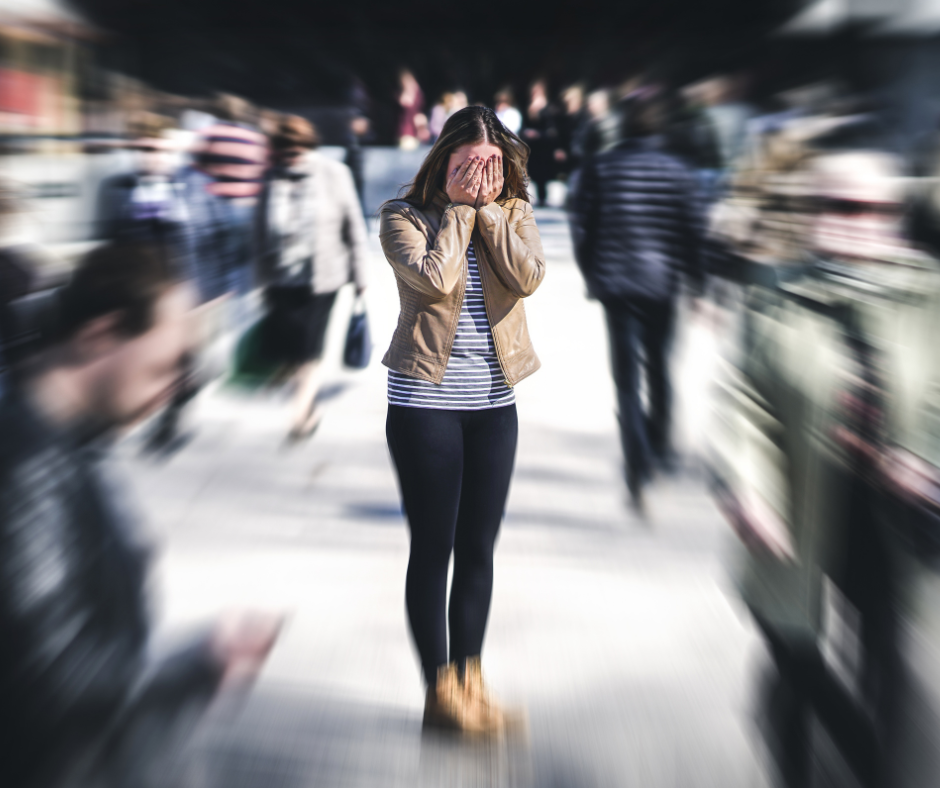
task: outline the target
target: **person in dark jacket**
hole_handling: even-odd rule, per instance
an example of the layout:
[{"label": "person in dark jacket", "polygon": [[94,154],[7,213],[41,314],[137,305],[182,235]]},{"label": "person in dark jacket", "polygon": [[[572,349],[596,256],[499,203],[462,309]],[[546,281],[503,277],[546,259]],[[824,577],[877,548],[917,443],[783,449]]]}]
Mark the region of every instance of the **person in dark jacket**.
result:
[{"label": "person in dark jacket", "polygon": [[560,150],[557,108],[549,102],[547,82],[540,79],[534,82],[530,89],[530,102],[524,114],[522,129],[520,135],[530,147],[530,156],[528,164],[529,177],[534,186],[538,206],[543,207],[547,204],[548,188],[547,183],[557,176],[558,165],[555,157],[556,151]]},{"label": "person in dark jacket", "polygon": [[[695,283],[700,279],[698,220],[695,207],[695,176],[681,160],[663,150],[659,133],[665,124],[667,105],[662,97],[638,98],[626,121],[625,141],[614,149],[592,158],[584,167],[578,197],[571,213],[571,225],[576,257],[591,296],[601,301],[606,311],[628,488],[634,505],[642,511],[642,490],[652,475],[654,460],[668,461],[670,452],[670,412],[671,400],[667,358],[682,273],[689,274]],[[643,407],[640,390],[640,359],[645,365],[649,405],[648,411]]]},{"label": "person in dark jacket", "polygon": [[58,788],[90,785],[119,788],[165,785],[169,748],[179,742],[186,726],[223,684],[251,677],[259,668],[276,638],[277,622],[266,616],[235,616],[164,659],[154,661],[145,587],[149,548],[106,465],[107,445],[117,432],[148,414],[171,395],[189,332],[190,292],[178,283],[165,257],[149,247],[106,245],[86,257],[60,294],[60,337],[33,374],[11,387],[0,400],[0,661],[0,785],[22,788]]}]

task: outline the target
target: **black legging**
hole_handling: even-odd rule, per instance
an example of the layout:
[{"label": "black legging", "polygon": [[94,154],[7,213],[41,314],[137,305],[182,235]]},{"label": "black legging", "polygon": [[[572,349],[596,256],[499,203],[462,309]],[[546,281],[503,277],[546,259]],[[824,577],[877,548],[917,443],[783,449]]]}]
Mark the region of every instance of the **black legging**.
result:
[{"label": "black legging", "polygon": [[518,423],[515,405],[476,411],[447,411],[389,405],[386,429],[388,444],[397,471],[404,508],[412,537],[406,584],[406,603],[410,625],[426,680],[433,685],[438,667],[448,663],[447,632],[445,617],[448,565],[453,551],[454,569],[447,620],[450,628],[450,661],[458,662],[481,653],[492,593],[494,548],[509,489],[517,442]]}]

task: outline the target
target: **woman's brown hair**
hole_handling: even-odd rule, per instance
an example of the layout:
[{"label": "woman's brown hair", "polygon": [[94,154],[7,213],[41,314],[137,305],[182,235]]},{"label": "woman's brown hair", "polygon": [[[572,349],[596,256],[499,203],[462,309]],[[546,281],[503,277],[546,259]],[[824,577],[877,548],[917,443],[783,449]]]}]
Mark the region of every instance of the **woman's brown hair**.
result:
[{"label": "woman's brown hair", "polygon": [[529,147],[517,136],[504,126],[491,108],[471,106],[455,112],[446,122],[438,139],[426,157],[413,181],[402,188],[399,198],[419,207],[427,207],[433,199],[436,192],[444,190],[449,158],[454,151],[464,145],[484,142],[500,147],[503,156],[504,186],[496,201],[500,202],[513,198],[529,201],[526,167],[529,155]]},{"label": "woman's brown hair", "polygon": [[319,135],[315,126],[303,117],[295,115],[284,115],[280,119],[274,132],[271,136],[271,144],[274,149],[281,150],[286,148],[299,147],[314,149],[319,146]]}]

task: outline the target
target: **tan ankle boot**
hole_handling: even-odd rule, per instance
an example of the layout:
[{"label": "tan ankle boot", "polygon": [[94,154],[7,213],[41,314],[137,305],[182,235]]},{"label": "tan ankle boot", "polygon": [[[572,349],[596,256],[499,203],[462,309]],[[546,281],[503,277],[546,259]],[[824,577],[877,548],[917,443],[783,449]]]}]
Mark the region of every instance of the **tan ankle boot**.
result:
[{"label": "tan ankle boot", "polygon": [[527,727],[527,716],[524,709],[509,709],[501,705],[486,686],[483,678],[480,657],[476,656],[466,659],[463,677],[463,689],[468,705],[477,709],[476,713],[482,720],[484,725],[489,732],[496,733],[504,731],[510,732],[525,731]]},{"label": "tan ankle boot", "polygon": [[425,728],[439,728],[471,735],[481,735],[487,732],[481,708],[468,702],[454,662],[439,668],[435,685],[428,688],[423,723]]}]

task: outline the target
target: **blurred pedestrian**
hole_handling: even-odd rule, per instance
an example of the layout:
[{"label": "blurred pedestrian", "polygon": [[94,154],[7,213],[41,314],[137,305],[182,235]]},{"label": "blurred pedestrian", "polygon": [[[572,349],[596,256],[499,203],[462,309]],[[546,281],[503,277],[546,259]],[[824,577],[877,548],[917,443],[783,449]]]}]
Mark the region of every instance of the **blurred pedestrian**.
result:
[{"label": "blurred pedestrian", "polygon": [[254,233],[257,204],[268,159],[266,137],[252,125],[244,120],[243,102],[230,99],[221,103],[219,110],[220,119],[200,131],[192,162],[180,175],[188,208],[187,232],[190,255],[194,261],[201,300],[207,302],[227,295],[243,296],[254,287],[255,244]]},{"label": "blurred pedestrian", "polygon": [[371,119],[371,100],[365,84],[357,77],[353,77],[348,94],[348,125],[346,131],[346,151],[344,162],[349,168],[352,174],[364,217],[367,211],[365,199],[364,156],[363,145],[374,136]]},{"label": "blurred pedestrian", "polygon": [[429,120],[429,141],[433,144],[439,136],[448,117],[452,114],[451,110],[454,100],[454,94],[450,91],[443,93],[438,103],[432,108]]},{"label": "blurred pedestrian", "polygon": [[260,209],[261,278],[265,285],[264,296],[268,312],[264,322],[263,346],[268,356],[292,369],[296,387],[290,437],[297,439],[311,435],[319,424],[322,414],[316,403],[320,380],[320,366],[327,327],[338,290],[350,281],[355,284],[357,298],[362,296],[367,284],[367,233],[350,170],[343,164],[323,156],[316,151],[319,141],[315,127],[301,116],[285,116],[271,141],[274,165],[267,176]]},{"label": "blurred pedestrian", "polygon": [[247,122],[247,103],[236,97],[226,96],[221,98],[217,111],[222,118],[201,130],[191,161],[177,176],[186,211],[182,245],[182,268],[192,276],[210,329],[202,347],[194,347],[186,362],[189,371],[170,404],[155,422],[146,442],[145,449],[158,453],[170,452],[182,445],[186,438],[181,426],[185,409],[212,373],[200,367],[200,359],[205,363],[211,346],[223,343],[244,327],[249,317],[247,297],[255,285],[257,272],[256,211],[268,155],[266,137]]},{"label": "blurred pedestrian", "polygon": [[610,90],[600,89],[591,92],[587,97],[585,104],[588,122],[579,138],[579,151],[583,161],[598,153],[602,153],[612,149],[621,141],[622,117],[611,108]]},{"label": "blurred pedestrian", "polygon": [[54,288],[57,282],[42,274],[42,259],[36,248],[15,241],[15,219],[23,210],[23,202],[17,189],[9,182],[0,180],[0,394],[11,384],[14,376],[21,374],[23,368],[38,351],[54,327]]},{"label": "blurred pedestrian", "polygon": [[421,144],[428,142],[429,137],[428,120],[424,112],[425,101],[423,92],[413,73],[407,69],[402,69],[399,74],[399,90],[397,98],[399,107],[398,130],[398,145],[404,150],[414,150]]},{"label": "blurred pedestrian", "polygon": [[556,152],[558,148],[557,108],[549,102],[547,82],[543,80],[537,80],[531,85],[529,102],[524,115],[521,136],[530,147],[530,155],[528,165],[529,178],[535,187],[537,206],[547,205],[547,183],[556,176],[557,170]]},{"label": "blurred pedestrian", "polygon": [[149,549],[117,483],[105,464],[109,440],[171,397],[189,336],[190,291],[180,283],[165,255],[157,248],[107,245],[94,251],[81,262],[60,296],[60,339],[44,353],[40,364],[0,400],[0,581],[0,766],[0,784],[21,788],[163,786],[171,773],[173,748],[183,742],[188,726],[222,685],[247,681],[258,672],[276,637],[277,622],[269,617],[240,615],[230,618],[166,658],[155,660],[145,590]]},{"label": "blurred pedestrian", "polygon": [[97,224],[95,234],[97,239],[132,241],[164,245],[170,254],[181,255],[187,211],[182,188],[176,177],[175,147],[168,135],[172,125],[169,119],[148,115],[133,124],[133,138],[128,145],[134,156],[134,165],[131,170],[103,180],[99,190]]},{"label": "blurred pedestrian", "polygon": [[447,119],[457,111],[468,106],[468,100],[465,91],[458,90],[454,92],[447,92],[443,94],[440,101],[433,107],[429,123],[429,142],[433,144],[439,136]]},{"label": "blurred pedestrian", "polygon": [[[625,142],[609,152],[596,155],[585,165],[571,219],[576,259],[591,295],[602,302],[607,317],[613,374],[617,390],[620,431],[626,467],[626,480],[634,508],[643,512],[643,489],[651,478],[656,464],[671,464],[671,398],[668,357],[682,273],[699,289],[701,274],[699,263],[700,231],[696,213],[694,176],[681,160],[661,150],[667,103],[660,95],[637,100],[626,121]],[[641,392],[641,370],[645,372],[649,406],[644,408]]]},{"label": "blurred pedestrian", "polygon": [[[485,690],[479,663],[492,593],[494,548],[508,493],[517,443],[517,420],[514,385],[540,368],[528,334],[522,300],[536,290],[545,275],[544,255],[525,186],[526,146],[505,128],[491,109],[471,106],[452,115],[403,198],[386,203],[381,212],[380,240],[398,281],[401,312],[391,346],[382,362],[389,367],[387,436],[412,537],[406,587],[408,617],[428,688],[423,723],[470,733],[496,733],[506,727],[507,715]],[[447,610],[447,576],[452,552],[455,565]]]},{"label": "blurred pedestrian", "polygon": [[686,99],[685,116],[683,125],[685,154],[698,170],[703,204],[709,206],[721,198],[728,185],[730,171],[744,151],[747,133],[747,126],[754,112],[739,96],[739,81],[729,76],[718,75],[689,86],[683,91]]},{"label": "blurred pedestrian", "polygon": [[[936,555],[940,506],[940,436],[932,405],[940,373],[935,347],[940,318],[940,264],[909,247],[903,239],[903,183],[900,166],[892,156],[869,149],[826,154],[810,165],[817,198],[809,266],[777,277],[777,286],[762,288],[751,297],[741,363],[729,379],[714,452],[718,501],[747,549],[735,563],[738,586],[770,648],[777,674],[767,698],[769,733],[786,785],[810,785],[814,750],[811,714],[820,721],[863,786],[899,785],[896,759],[903,684],[900,607],[917,575],[935,572],[924,563]],[[840,631],[843,637],[831,641],[836,662],[823,657],[824,642]]]},{"label": "blurred pedestrian", "polygon": [[578,83],[570,86],[563,91],[562,96],[564,110],[559,119],[559,137],[555,157],[559,167],[559,172],[568,176],[581,165],[581,152],[577,144],[577,137],[579,132],[585,124],[587,112],[585,104],[584,87]]},{"label": "blurred pedestrian", "polygon": [[519,134],[522,126],[522,115],[515,105],[514,96],[511,88],[507,87],[499,91],[496,95],[494,101],[494,108],[497,116],[502,123],[506,126],[508,130],[514,134]]}]

